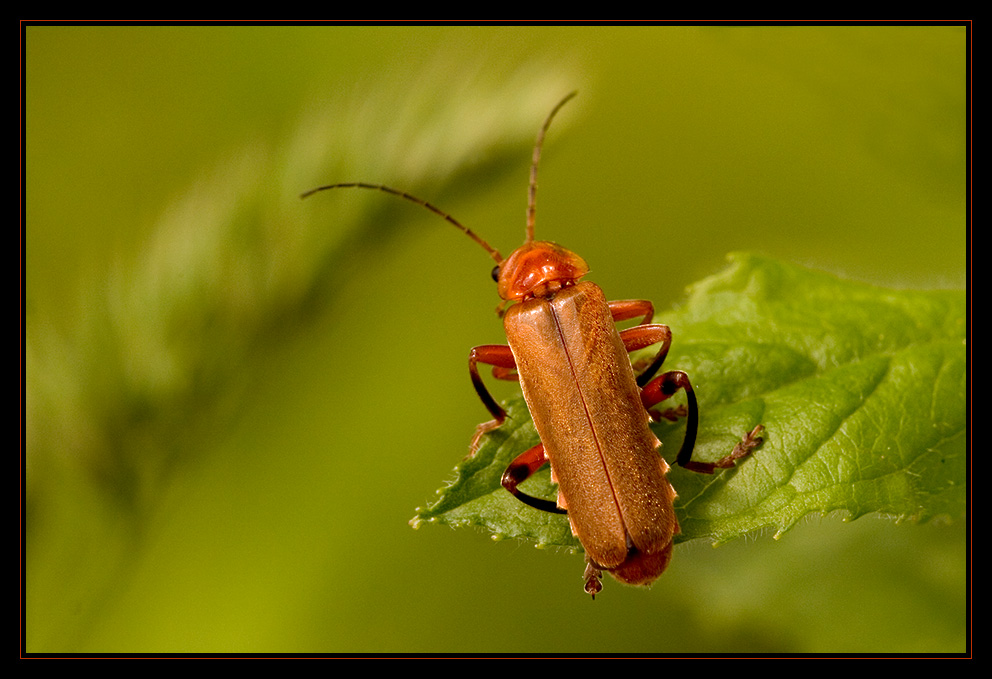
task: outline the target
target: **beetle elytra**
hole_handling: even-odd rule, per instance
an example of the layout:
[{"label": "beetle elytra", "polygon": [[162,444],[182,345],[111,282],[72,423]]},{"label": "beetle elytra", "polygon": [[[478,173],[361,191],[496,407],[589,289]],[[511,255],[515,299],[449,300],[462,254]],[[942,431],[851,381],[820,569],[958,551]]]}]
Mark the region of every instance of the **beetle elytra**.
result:
[{"label": "beetle elytra", "polygon": [[[516,457],[503,474],[502,485],[519,500],[539,510],[567,515],[572,531],[586,550],[584,590],[594,598],[602,589],[602,571],[608,571],[616,580],[633,585],[649,585],[661,575],[670,561],[674,537],[680,530],[674,507],[675,491],[666,477],[670,467],[659,453],[660,443],[648,425],[652,418],[686,416],[686,434],[675,462],[700,474],[731,467],[762,443],[758,424],[724,458],[712,463],[691,460],[698,426],[698,405],[688,374],[675,369],[656,376],[669,351],[673,336],[667,326],[653,323],[654,307],[648,300],[607,301],[600,287],[582,279],[590,270],[583,258],[552,242],[534,240],[537,174],[544,138],[554,116],[575,95],[574,91],[556,104],[538,133],[530,169],[525,243],[506,258],[470,229],[428,202],[384,185],[351,182],[322,186],[303,194],[303,198],[326,189],[355,187],[383,191],[421,205],[448,221],[482,246],[497,263],[492,273],[502,300],[499,309],[509,345],[483,345],[470,350],[469,369],[474,388],[493,418],[477,427],[470,446],[470,456],[476,452],[484,435],[503,424],[508,414],[492,396],[479,375],[478,363],[490,365],[495,379],[518,381],[542,442]],[[551,464],[552,480],[559,485],[557,502],[522,493],[518,486],[546,463]],[[654,345],[659,347],[652,362],[636,376],[627,353]],[[661,413],[653,408],[681,390],[685,392],[687,406]],[[618,331],[616,322],[641,318],[637,325]]]}]

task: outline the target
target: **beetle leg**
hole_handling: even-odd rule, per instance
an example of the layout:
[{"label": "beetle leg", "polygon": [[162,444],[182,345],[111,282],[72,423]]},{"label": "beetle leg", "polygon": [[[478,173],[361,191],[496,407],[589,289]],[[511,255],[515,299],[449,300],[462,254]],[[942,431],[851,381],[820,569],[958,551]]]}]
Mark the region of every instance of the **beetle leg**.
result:
[{"label": "beetle leg", "polygon": [[548,461],[543,444],[538,444],[520,455],[508,466],[503,475],[501,481],[503,487],[521,501],[530,506],[543,511],[562,514],[567,514],[566,510],[559,508],[555,502],[533,497],[520,491],[517,486],[531,476]]},{"label": "beetle leg", "polygon": [[480,398],[494,419],[478,425],[471,442],[469,457],[473,456],[479,447],[482,436],[500,426],[506,420],[506,412],[495,400],[486,387],[479,373],[477,363],[482,363],[494,366],[494,375],[500,379],[514,379],[512,371],[517,367],[511,351],[507,345],[483,345],[472,349],[469,358],[469,369],[473,385]]},{"label": "beetle leg", "polygon": [[[645,300],[616,300],[608,302],[608,307],[614,322],[618,322],[642,316],[638,326],[649,325],[654,315],[654,308],[652,302]],[[636,373],[648,372],[643,371],[650,363],[646,360],[640,360],[633,366]],[[660,366],[659,362],[639,386],[643,386]],[[633,347],[628,347],[627,352],[634,351]]]},{"label": "beetle leg", "polygon": [[[618,322],[642,316],[637,326],[645,326],[650,325],[654,315],[654,308],[652,302],[645,300],[617,300],[608,302],[608,307],[614,322]],[[660,366],[661,361],[657,361],[650,373],[645,372],[646,376],[639,386],[643,386]],[[650,362],[643,359],[634,364],[634,372],[641,372]],[[630,352],[642,346],[628,347],[626,351]],[[654,340],[649,343],[661,340]]]},{"label": "beetle leg", "polygon": [[737,443],[731,453],[714,463],[699,462],[690,460],[688,454],[684,463],[682,459],[682,451],[677,461],[684,468],[701,473],[712,473],[717,469],[734,467],[737,460],[746,456],[764,441],[759,435],[763,429],[763,425],[758,425],[752,430],[743,436],[741,441]]},{"label": "beetle leg", "polygon": [[660,368],[667,356],[672,340],[671,330],[667,326],[659,324],[652,324],[648,325],[639,325],[620,331],[620,337],[627,352],[634,351],[654,344],[661,343],[658,352],[648,367],[639,374],[636,381],[639,387],[644,387]]},{"label": "beetle leg", "polygon": [[608,306],[612,317],[614,321],[621,321],[643,315],[640,325],[648,325],[654,316],[654,308],[652,303],[647,300],[617,300],[608,302]]},{"label": "beetle leg", "polygon": [[763,429],[763,425],[758,425],[750,432],[743,436],[730,453],[716,462],[712,463],[693,461],[691,457],[698,428],[698,406],[694,392],[687,374],[681,371],[670,371],[660,376],[645,387],[642,391],[642,403],[648,408],[668,398],[680,389],[684,389],[687,397],[688,405],[686,435],[675,462],[686,469],[700,473],[712,474],[715,470],[733,467],[737,460],[746,456],[764,441],[759,435]]},{"label": "beetle leg", "polygon": [[659,376],[644,387],[641,393],[642,403],[648,409],[673,395],[681,388],[685,391],[688,405],[687,410],[687,421],[685,438],[677,457],[677,463],[681,466],[705,473],[712,473],[713,469],[704,470],[706,463],[691,462],[690,458],[694,447],[698,426],[698,404],[688,375],[682,371],[669,371]]}]

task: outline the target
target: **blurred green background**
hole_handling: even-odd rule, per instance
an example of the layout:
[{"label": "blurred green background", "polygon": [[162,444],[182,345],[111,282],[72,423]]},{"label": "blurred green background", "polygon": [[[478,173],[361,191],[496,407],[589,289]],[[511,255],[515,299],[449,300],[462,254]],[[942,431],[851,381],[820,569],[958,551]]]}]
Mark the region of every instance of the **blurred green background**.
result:
[{"label": "blurred green background", "polygon": [[26,649],[30,652],[505,652],[624,653],[963,652],[966,644],[966,539],[964,523],[898,524],[883,517],[815,517],[780,538],[762,534],[713,549],[701,542],[679,546],[667,575],[646,592],[612,582],[594,603],[582,592],[582,558],[491,540],[483,533],[406,525],[464,455],[475,424],[488,416],[471,388],[465,364],[470,346],[503,341],[486,254],[439,218],[385,196],[326,194],[299,202],[302,190],[334,181],[388,182],[438,204],[507,253],[522,241],[530,145],[551,104],[573,88],[581,93],[558,117],[546,143],[538,205],[538,237],[557,240],[584,256],[609,298],[650,298],[661,311],[682,300],[684,286],[720,269],[729,250],[755,250],[884,286],[963,289],[966,275],[966,31],[960,27],[30,27],[25,30],[27,417]]}]

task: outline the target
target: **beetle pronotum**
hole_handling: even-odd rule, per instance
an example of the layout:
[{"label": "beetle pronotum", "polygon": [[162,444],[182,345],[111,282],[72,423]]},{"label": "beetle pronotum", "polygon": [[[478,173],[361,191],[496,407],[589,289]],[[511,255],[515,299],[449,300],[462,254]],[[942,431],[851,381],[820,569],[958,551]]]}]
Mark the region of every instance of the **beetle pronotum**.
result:
[{"label": "beetle pronotum", "polygon": [[[586,550],[585,591],[594,597],[602,588],[601,577],[604,570],[623,583],[648,586],[663,573],[671,557],[674,536],[680,531],[673,504],[676,494],[666,477],[669,467],[659,453],[660,443],[649,427],[650,419],[686,414],[686,435],[675,462],[700,474],[731,467],[761,443],[761,424],[745,435],[729,454],[713,464],[691,460],[698,424],[698,405],[688,374],[675,369],[654,377],[666,358],[673,337],[667,325],[653,324],[654,306],[647,300],[607,301],[600,287],[580,279],[590,270],[583,258],[552,242],[534,240],[537,172],[545,135],[557,111],[576,94],[572,92],[555,105],[537,135],[530,171],[525,243],[505,258],[478,235],[427,201],[381,184],[341,183],[317,187],[301,197],[328,189],[354,187],[384,191],[425,207],[457,227],[484,248],[497,263],[492,272],[502,302],[499,308],[509,345],[480,345],[470,351],[469,368],[473,385],[493,419],[478,426],[469,449],[473,456],[485,434],[501,425],[508,415],[491,395],[480,376],[477,364],[492,365],[495,379],[518,380],[542,442],[516,457],[502,476],[502,485],[519,500],[539,510],[567,514],[572,531]],[[552,479],[559,486],[557,502],[528,496],[518,486],[546,463],[551,463]],[[652,362],[636,377],[627,353],[656,344],[660,346]],[[687,407],[661,413],[651,409],[680,390],[686,393]],[[615,322],[641,317],[640,324],[618,331]]]}]

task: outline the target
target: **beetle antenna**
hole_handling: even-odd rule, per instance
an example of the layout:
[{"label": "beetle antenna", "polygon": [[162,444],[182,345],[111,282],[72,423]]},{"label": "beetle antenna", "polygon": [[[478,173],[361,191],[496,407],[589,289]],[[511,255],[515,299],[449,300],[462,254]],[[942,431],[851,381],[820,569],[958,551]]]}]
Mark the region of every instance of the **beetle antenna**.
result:
[{"label": "beetle antenna", "polygon": [[477,234],[456,220],[452,216],[426,201],[399,190],[384,185],[355,182],[349,183],[339,183],[317,187],[304,193],[300,197],[304,199],[320,191],[338,188],[359,188],[377,190],[397,196],[422,206],[444,219],[462,231],[486,250],[499,265],[504,260],[500,253]]},{"label": "beetle antenna", "polygon": [[558,111],[571,99],[577,95],[577,91],[573,91],[564,97],[551,111],[538,134],[533,152],[528,194],[528,201],[526,231],[526,242],[533,242],[536,218],[536,206],[537,174],[544,138],[552,120]]}]

